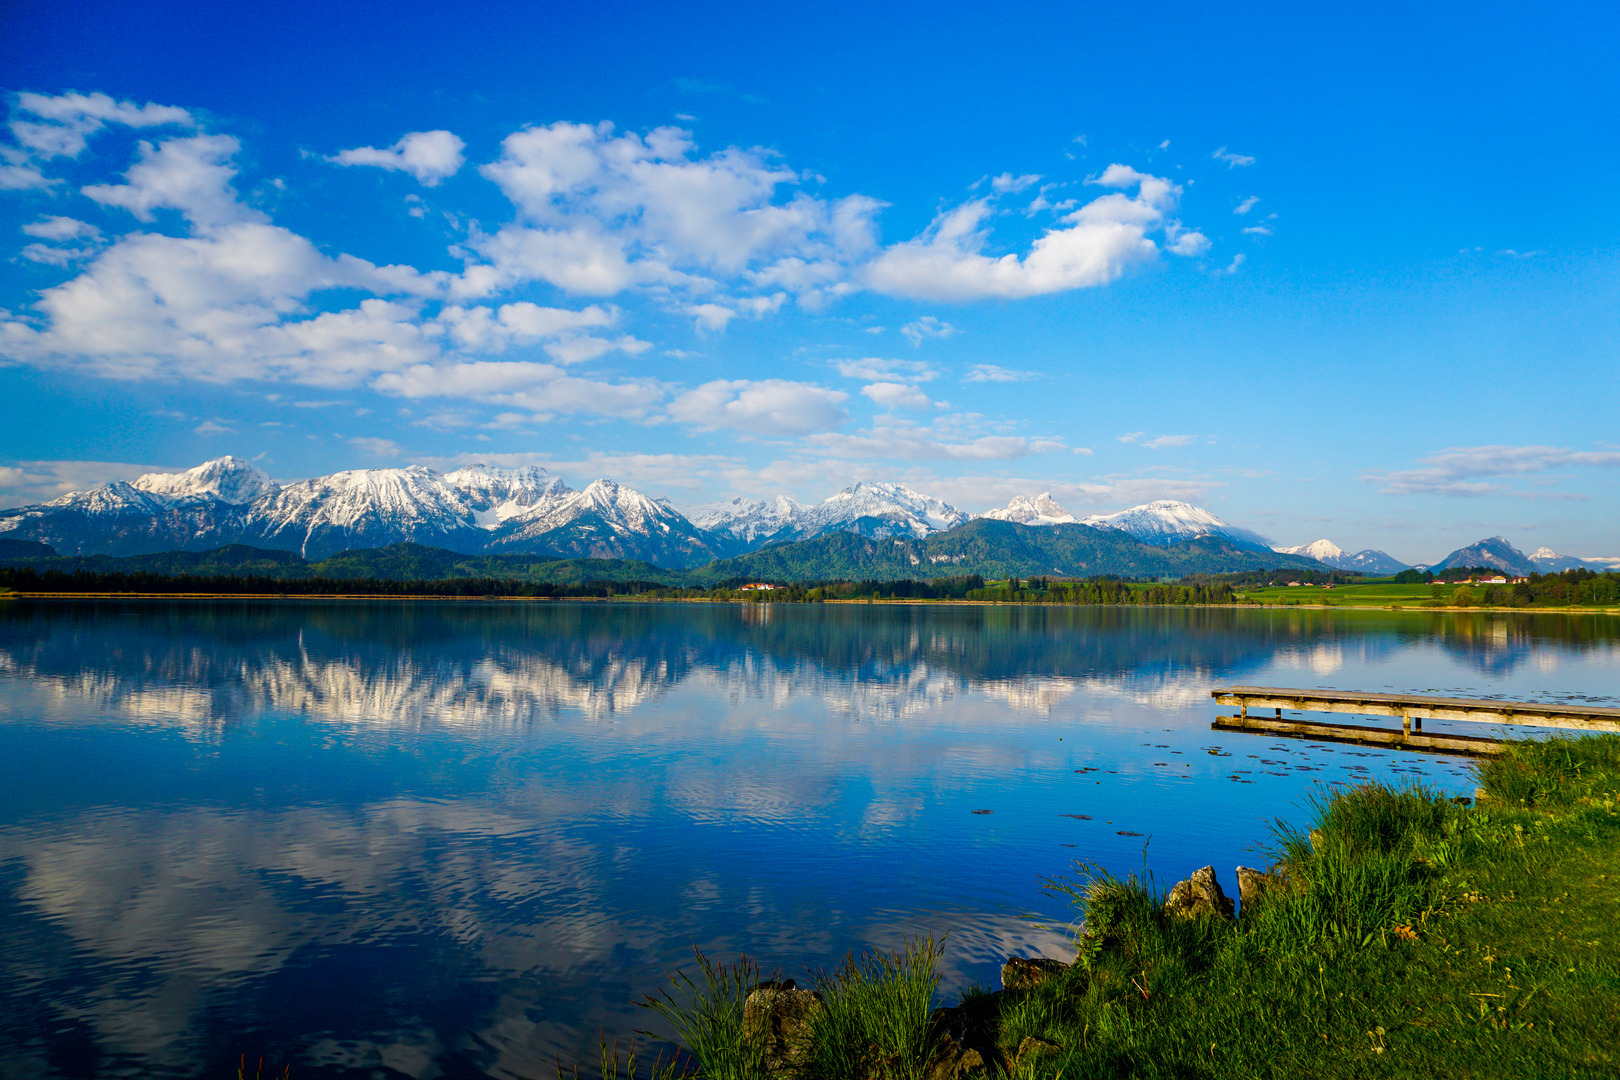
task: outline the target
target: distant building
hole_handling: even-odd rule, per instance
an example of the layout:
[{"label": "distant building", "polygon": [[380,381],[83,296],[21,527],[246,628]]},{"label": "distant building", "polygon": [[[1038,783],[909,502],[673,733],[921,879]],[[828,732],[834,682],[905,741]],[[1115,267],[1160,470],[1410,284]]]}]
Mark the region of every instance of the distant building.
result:
[{"label": "distant building", "polygon": [[739,588],[745,591],[750,590],[769,591],[776,590],[778,586],[766,583],[746,583]]}]

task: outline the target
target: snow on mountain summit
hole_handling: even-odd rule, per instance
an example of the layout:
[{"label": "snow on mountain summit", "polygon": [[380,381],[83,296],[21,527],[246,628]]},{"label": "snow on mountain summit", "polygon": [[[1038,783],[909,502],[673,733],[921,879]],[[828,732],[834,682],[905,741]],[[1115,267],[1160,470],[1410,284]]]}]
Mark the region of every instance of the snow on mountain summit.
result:
[{"label": "snow on mountain summit", "polygon": [[1526,558],[1540,573],[1555,573],[1573,569],[1586,569],[1601,570],[1613,568],[1613,561],[1602,559],[1585,559],[1561,554],[1545,546],[1540,546]]},{"label": "snow on mountain summit", "polygon": [[700,528],[718,533],[749,546],[759,542],[765,542],[783,532],[793,530],[803,520],[809,508],[784,494],[765,500],[740,497],[724,502],[697,505],[687,508],[685,516]]},{"label": "snow on mountain summit", "polygon": [[351,548],[415,542],[464,551],[477,550],[479,529],[465,495],[433,470],[419,465],[405,468],[348,470],[293,483],[254,504],[244,530],[244,542],[299,551],[306,558],[317,559]]},{"label": "snow on mountain summit", "polygon": [[1120,529],[1145,543],[1164,546],[1207,535],[1219,535],[1243,548],[1270,553],[1272,549],[1257,533],[1232,525],[1205,509],[1178,500],[1158,500],[1111,514],[1086,516],[1080,523],[1096,527]]},{"label": "snow on mountain summit", "polygon": [[866,519],[884,523],[875,525],[875,535],[884,536],[903,531],[920,538],[932,532],[950,529],[969,520],[969,515],[953,506],[899,484],[859,481],[808,509],[805,519],[812,536],[856,524]]},{"label": "snow on mountain summit", "polygon": [[191,496],[208,496],[233,505],[245,505],[278,489],[270,477],[247,461],[233,456],[225,456],[178,473],[148,473],[137,478],[132,485],[136,489],[172,498]]},{"label": "snow on mountain summit", "polygon": [[1289,547],[1278,547],[1273,549],[1282,554],[1303,555],[1331,564],[1331,560],[1342,558],[1346,554],[1341,548],[1330,540],[1324,538],[1308,544]]},{"label": "snow on mountain summit", "polygon": [[489,541],[491,550],[530,550],[539,545],[559,553],[597,558],[637,558],[674,566],[698,565],[719,555],[706,534],[664,500],[656,500],[611,479],[601,477],[582,490],[507,520]]},{"label": "snow on mountain summit", "polygon": [[463,493],[479,527],[492,530],[511,518],[552,509],[574,493],[562,480],[538,466],[525,466],[517,468],[499,468],[478,463],[466,466],[444,475],[445,482]]},{"label": "snow on mountain summit", "polygon": [[1055,502],[1048,491],[1032,496],[1022,495],[1014,496],[1005,508],[997,508],[974,516],[979,518],[1008,521],[1028,525],[1048,525],[1078,523],[1079,519]]},{"label": "snow on mountain summit", "polygon": [[696,525],[752,548],[772,541],[810,539],[834,532],[853,531],[877,537],[906,535],[919,538],[963,524],[970,516],[952,505],[897,483],[859,481],[818,503],[806,505],[782,495],[768,501],[744,498],[692,507],[689,514]]},{"label": "snow on mountain summit", "polygon": [[1383,552],[1375,549],[1367,549],[1353,553],[1346,552],[1330,540],[1322,539],[1308,544],[1289,547],[1278,547],[1273,550],[1282,554],[1301,555],[1313,558],[1329,567],[1376,575],[1394,574],[1409,567]]}]

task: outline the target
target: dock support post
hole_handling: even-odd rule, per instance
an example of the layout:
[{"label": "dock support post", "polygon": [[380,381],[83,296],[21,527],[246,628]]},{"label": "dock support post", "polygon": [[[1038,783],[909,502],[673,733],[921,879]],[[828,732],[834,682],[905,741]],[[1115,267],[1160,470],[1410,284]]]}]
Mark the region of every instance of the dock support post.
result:
[{"label": "dock support post", "polygon": [[1403,714],[1403,737],[1410,736],[1412,728],[1412,723],[1410,715]]},{"label": "dock support post", "polygon": [[1282,713],[1283,711],[1281,707],[1277,707],[1275,710],[1275,714],[1276,718],[1280,720],[1282,717]]},{"label": "dock support post", "polygon": [[1241,705],[1241,718],[1247,719],[1248,715],[1248,704],[1246,698]]},{"label": "dock support post", "polygon": [[1415,731],[1422,732],[1423,718],[1421,717],[1415,717]]}]

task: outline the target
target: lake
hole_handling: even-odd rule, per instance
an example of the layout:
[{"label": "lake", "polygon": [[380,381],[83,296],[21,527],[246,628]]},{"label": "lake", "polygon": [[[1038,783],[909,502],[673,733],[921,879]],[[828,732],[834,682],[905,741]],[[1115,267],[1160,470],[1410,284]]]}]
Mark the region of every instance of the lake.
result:
[{"label": "lake", "polygon": [[1260,865],[1274,819],[1303,820],[1312,793],[1357,780],[1420,781],[1462,795],[1474,787],[1467,760],[1214,731],[1210,688],[1230,682],[1620,704],[1620,620],[1599,616],[1252,610],[758,604],[9,601],[0,616],[0,1076],[233,1076],[240,1055],[296,1077],[552,1077],[556,1058],[589,1074],[600,1033],[625,1043],[657,1019],[634,1003],[700,950],[721,961],[744,953],[791,977],[834,963],[848,950],[894,947],[915,934],[947,935],[944,993],[996,980],[1007,955],[1064,955],[1071,912],[1040,883],[1090,861],[1122,873],[1145,868],[1165,887],[1207,862],[1235,894],[1234,864]]}]

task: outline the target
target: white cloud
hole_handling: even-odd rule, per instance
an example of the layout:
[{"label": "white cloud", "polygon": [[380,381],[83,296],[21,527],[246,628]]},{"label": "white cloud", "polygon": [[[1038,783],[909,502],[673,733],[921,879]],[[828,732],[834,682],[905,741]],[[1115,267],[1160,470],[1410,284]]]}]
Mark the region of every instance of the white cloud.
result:
[{"label": "white cloud", "polygon": [[122,207],[144,222],[153,221],[153,209],[168,208],[179,210],[199,229],[208,229],[239,221],[264,221],[263,215],[240,204],[230,184],[237,172],[230,162],[241,146],[234,137],[219,135],[199,135],[168,140],[156,145],[146,142],[140,143],[140,161],[125,174],[126,184],[90,185],[81,189],[84,195],[104,205]]},{"label": "white cloud", "polygon": [[[189,112],[181,108],[150,103],[138,106],[129,101],[118,101],[103,93],[84,94],[68,93],[56,96],[34,93],[20,93],[14,101],[13,118],[8,125],[18,145],[16,156],[7,155],[13,168],[32,171],[27,162],[42,162],[58,157],[77,158],[85,149],[88,138],[109,124],[140,128],[171,125],[195,127],[195,121]],[[55,181],[18,185],[32,187],[43,186]]]},{"label": "white cloud", "polygon": [[447,331],[452,342],[462,349],[480,352],[501,352],[512,345],[575,334],[586,330],[613,326],[621,316],[617,308],[592,305],[580,310],[545,307],[525,301],[502,305],[498,308],[483,306],[466,307],[450,305],[443,308],[435,321]]},{"label": "white cloud", "polygon": [[[777,189],[798,183],[798,173],[772,162],[764,151],[732,148],[698,158],[688,131],[660,127],[643,136],[631,132],[616,135],[611,124],[590,125],[561,122],[516,132],[504,140],[501,158],[480,168],[520,210],[520,219],[492,237],[476,237],[469,246],[490,261],[503,278],[515,281],[539,278],[573,291],[605,296],[635,283],[709,287],[710,275],[759,274],[786,287],[808,266],[828,261],[841,266],[875,248],[872,217],[882,204],[860,195],[825,201],[800,192],[780,202]],[[801,280],[794,283],[806,292],[815,289]]]},{"label": "white cloud", "polygon": [[1117,441],[1126,444],[1134,444],[1145,435],[1145,432],[1138,431],[1124,434],[1117,437]]},{"label": "white cloud", "polygon": [[1261,200],[1256,196],[1250,196],[1245,199],[1234,208],[1233,213],[1239,215],[1244,215],[1250,212],[1253,208]]},{"label": "white cloud", "polygon": [[1454,496],[1512,495],[1521,498],[1567,498],[1579,496],[1516,491],[1488,481],[1495,478],[1541,474],[1557,469],[1576,467],[1620,468],[1620,451],[1580,451],[1540,445],[1524,446],[1488,445],[1476,447],[1451,448],[1421,460],[1419,468],[1392,472],[1371,471],[1361,476],[1364,481],[1379,484],[1381,492],[1395,494],[1434,494]]},{"label": "white cloud", "polygon": [[424,333],[413,307],[377,299],[363,301],[358,308],[306,317],[305,298],[318,289],[343,287],[389,292],[423,283],[413,271],[378,267],[350,257],[326,258],[305,238],[268,224],[236,223],[185,239],[147,233],[129,233],[100,254],[81,275],[47,290],[34,306],[47,322],[43,329],[21,319],[0,319],[0,354],[44,365],[75,368],[114,378],[187,377],[219,382],[239,378],[280,378],[326,385],[349,384],[374,371],[427,359],[438,350]]},{"label": "white cloud", "polygon": [[146,464],[94,461],[23,460],[7,466],[0,466],[0,506],[9,507],[45,502],[71,492],[85,491],[118,480],[131,481],[146,473],[179,471],[177,467]]},{"label": "white cloud", "polygon": [[833,363],[843,377],[865,381],[889,381],[904,380],[910,382],[928,382],[938,377],[938,371],[926,363],[919,361],[895,360],[875,358],[867,358],[856,360],[838,360]]},{"label": "white cloud", "polygon": [[[424,275],[406,266],[380,267],[349,256],[325,257],[309,240],[266,222],[263,215],[239,203],[233,190],[235,139],[198,135],[139,146],[139,161],[125,174],[127,183],[87,186],[84,194],[104,204],[122,207],[145,221],[159,208],[178,209],[190,222],[192,235],[180,237],[136,231],[118,238],[76,277],[45,290],[28,317],[0,314],[0,356],[46,366],[76,369],[114,378],[287,379],[322,385],[350,385],[383,370],[434,359],[441,327],[423,325],[413,299],[441,292],[449,275]],[[317,292],[338,288],[406,297],[407,303],[371,298],[348,310],[311,313],[308,299]],[[65,232],[71,219],[49,220],[46,231]]]},{"label": "white cloud", "polygon": [[930,399],[918,388],[909,384],[893,382],[878,382],[862,387],[861,393],[879,405],[889,410],[902,409],[916,410],[929,408],[931,404]]},{"label": "white cloud", "polygon": [[716,332],[723,331],[737,313],[731,308],[718,304],[706,303],[686,307],[686,313],[694,318],[700,329]]},{"label": "white cloud", "polygon": [[1211,159],[1226,162],[1230,168],[1253,165],[1256,161],[1255,157],[1229,152],[1226,146],[1222,146],[1211,154]]},{"label": "white cloud", "polygon": [[1273,229],[1265,225],[1257,225],[1242,229],[1243,234],[1257,236],[1268,237],[1273,235]]},{"label": "white cloud", "polygon": [[776,312],[787,298],[787,294],[779,292],[771,296],[759,297],[733,298],[725,304],[709,303],[690,305],[685,308],[685,313],[693,317],[700,330],[722,332],[731,320],[741,315],[757,319]]},{"label": "white cloud", "polygon": [[544,348],[547,354],[560,363],[567,365],[594,360],[612,351],[621,351],[631,356],[638,355],[651,347],[651,343],[627,335],[611,340],[587,336],[570,337],[546,344]]},{"label": "white cloud", "polygon": [[870,429],[853,434],[827,433],[810,435],[808,442],[839,457],[914,460],[952,460],[965,461],[1010,460],[1036,453],[1067,448],[1061,439],[1002,435],[964,437],[937,426],[923,427],[897,420],[880,418]]},{"label": "white cloud", "polygon": [[23,225],[20,230],[27,235],[41,239],[58,242],[83,239],[100,239],[101,231],[91,224],[73,218],[62,216],[48,216],[37,221]]},{"label": "white cloud", "polygon": [[466,398],[542,416],[584,414],[643,420],[657,404],[667,397],[667,388],[651,380],[640,379],[612,382],[568,375],[564,368],[553,364],[513,361],[472,361],[460,363],[420,364],[378,376],[371,385],[379,391],[408,398],[445,397]]},{"label": "white cloud", "polygon": [[842,404],[849,399],[846,393],[804,383],[776,379],[758,380],[715,380],[682,394],[669,404],[669,414],[675,420],[702,430],[730,429],[768,436],[797,435],[827,430],[844,422],[848,416]]},{"label": "white cloud", "polygon": [[1243,253],[1238,253],[1222,272],[1228,275],[1235,274],[1242,266],[1246,260],[1246,255]]},{"label": "white cloud", "polygon": [[333,163],[346,166],[369,166],[409,173],[424,186],[432,187],[458,172],[465,160],[463,153],[465,145],[461,138],[446,130],[407,133],[391,147],[384,149],[365,147],[344,150],[327,159]]},{"label": "white cloud", "polygon": [[1183,447],[1195,441],[1196,437],[1191,435],[1161,435],[1140,444],[1144,447],[1150,449],[1172,448]]},{"label": "white cloud", "polygon": [[404,451],[395,441],[384,438],[374,437],[357,437],[348,440],[349,445],[354,446],[366,455],[379,458],[397,458],[403,455]]},{"label": "white cloud", "polygon": [[0,165],[0,190],[22,190],[48,188],[62,182],[45,176],[36,167],[24,164],[11,163]]},{"label": "white cloud", "polygon": [[207,436],[225,434],[235,434],[233,429],[216,420],[206,420],[194,428],[194,433]]},{"label": "white cloud", "polygon": [[78,248],[35,243],[27,245],[20,252],[22,257],[31,261],[49,265],[64,266],[95,254],[96,247],[84,247]]},{"label": "white cloud", "polygon": [[1036,377],[1037,372],[1010,369],[991,364],[977,364],[972,366],[962,380],[966,383],[999,382],[1013,382],[1024,381]]},{"label": "white cloud", "polygon": [[918,346],[927,338],[944,339],[961,332],[953,326],[933,316],[923,316],[900,327],[900,333],[910,341],[914,347]]},{"label": "white cloud", "polygon": [[991,179],[991,188],[996,194],[1019,193],[1039,182],[1041,176],[1037,174],[1030,174],[1015,176],[1009,172],[1005,172]]},{"label": "white cloud", "polygon": [[1180,189],[1167,181],[1115,163],[1092,182],[1115,188],[1139,187],[1135,198],[1119,193],[1102,196],[1074,210],[1061,220],[1069,227],[1048,230],[1022,259],[1014,253],[997,257],[982,253],[990,238],[986,224],[992,212],[988,199],[975,199],[940,214],[920,237],[890,247],[865,267],[863,278],[869,287],[886,294],[928,299],[967,300],[994,297],[1015,298],[1108,284],[1134,265],[1154,259],[1159,248],[1145,234],[1160,226],[1179,196]]},{"label": "white cloud", "polygon": [[1167,239],[1166,249],[1176,254],[1191,257],[1201,256],[1211,249],[1211,241],[1203,234],[1194,230],[1182,230],[1178,228]]}]

